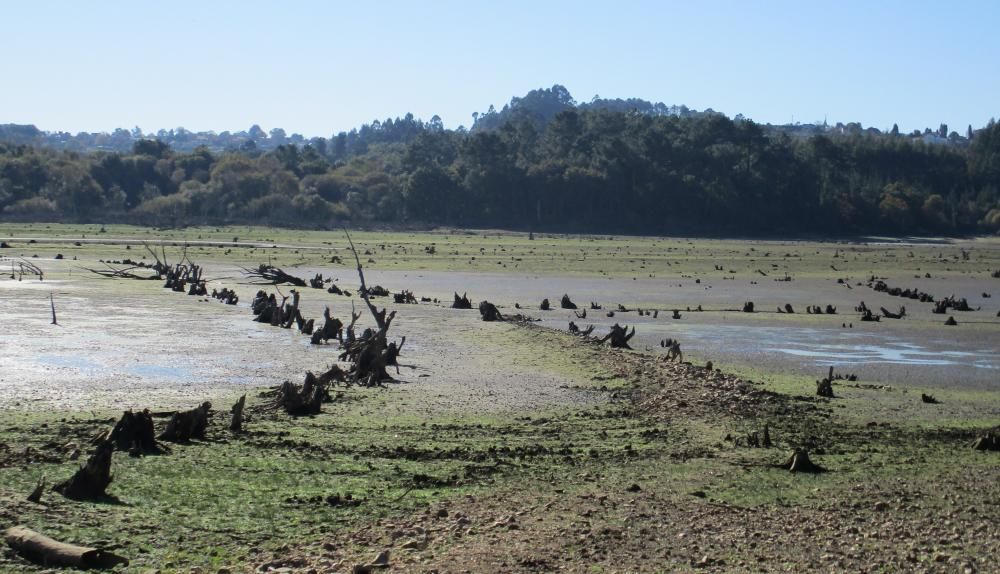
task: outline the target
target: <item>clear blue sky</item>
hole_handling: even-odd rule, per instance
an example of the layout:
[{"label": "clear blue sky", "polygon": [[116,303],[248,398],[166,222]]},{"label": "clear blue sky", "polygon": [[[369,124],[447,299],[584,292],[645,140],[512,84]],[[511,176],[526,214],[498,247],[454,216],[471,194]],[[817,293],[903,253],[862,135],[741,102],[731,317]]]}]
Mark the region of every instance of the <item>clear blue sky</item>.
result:
[{"label": "clear blue sky", "polygon": [[426,120],[438,113],[449,127],[471,124],[471,115],[535,88],[564,84],[578,101],[601,97],[636,97],[747,116],[761,122],[861,121],[865,126],[909,130],[946,123],[963,134],[968,123],[978,128],[1000,113],[1000,1],[705,1],[593,2],[519,1],[272,1],[6,1],[0,11],[0,123],[33,123],[43,130],[101,131],[138,126],[146,131],[183,126],[192,130],[239,131],[253,124],[322,137],[378,119],[411,113]]}]

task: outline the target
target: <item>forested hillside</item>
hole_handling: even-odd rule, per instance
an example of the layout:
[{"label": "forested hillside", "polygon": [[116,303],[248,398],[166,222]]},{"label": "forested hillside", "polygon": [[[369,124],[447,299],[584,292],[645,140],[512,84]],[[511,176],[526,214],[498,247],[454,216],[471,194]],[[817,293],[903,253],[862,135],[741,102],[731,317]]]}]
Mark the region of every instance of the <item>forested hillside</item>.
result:
[{"label": "forested hillside", "polygon": [[343,223],[432,224],[543,230],[669,234],[963,234],[1000,231],[1000,128],[994,123],[960,137],[943,125],[937,138],[947,143],[928,143],[926,135],[844,128],[791,129],[759,125],[748,119],[637,100],[601,100],[579,105],[558,85],[517,98],[501,110],[477,114],[472,129],[447,130],[435,116],[429,123],[408,117],[376,123],[328,138],[287,137],[282,130],[251,130],[221,150],[205,145],[175,150],[177,130],[164,139],[137,139],[124,130],[106,136],[131,145],[124,151],[50,145],[52,136],[24,126],[0,127],[0,218],[45,221],[131,222],[160,225],[237,222],[332,228]]}]

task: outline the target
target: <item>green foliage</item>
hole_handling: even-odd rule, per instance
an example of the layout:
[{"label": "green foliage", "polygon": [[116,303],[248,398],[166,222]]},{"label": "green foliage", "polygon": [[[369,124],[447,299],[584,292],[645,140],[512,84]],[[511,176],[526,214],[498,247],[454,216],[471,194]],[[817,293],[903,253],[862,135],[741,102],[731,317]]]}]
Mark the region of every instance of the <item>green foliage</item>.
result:
[{"label": "green foliage", "polygon": [[[443,129],[439,119],[426,124],[408,115],[306,143],[298,136],[254,126],[239,145],[219,154],[191,144],[181,153],[160,140],[138,139],[128,152],[81,153],[27,145],[0,144],[0,211],[5,217],[174,224],[256,222],[280,225],[337,226],[345,220],[398,222],[576,231],[675,234],[695,233],[732,234],[970,233],[996,231],[1000,197],[1000,129],[994,123],[974,133],[971,146],[925,144],[920,137],[873,133],[854,124],[802,135],[709,111],[699,112],[636,100],[600,100],[578,105],[563,87],[556,86],[513,99],[503,110],[478,115],[473,131]],[[11,128],[9,137],[37,141],[44,133]],[[180,129],[163,134],[173,142],[194,140],[193,134]],[[133,138],[128,132],[114,132],[108,138]]]}]

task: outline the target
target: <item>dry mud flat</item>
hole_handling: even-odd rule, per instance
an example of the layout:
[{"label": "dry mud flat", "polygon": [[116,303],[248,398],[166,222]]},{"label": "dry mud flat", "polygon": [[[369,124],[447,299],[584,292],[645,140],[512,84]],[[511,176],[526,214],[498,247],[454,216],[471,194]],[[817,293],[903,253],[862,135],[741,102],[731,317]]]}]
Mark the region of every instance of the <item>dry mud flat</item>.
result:
[{"label": "dry mud flat", "polygon": [[[38,258],[48,274],[45,282],[0,280],[0,309],[13,327],[0,332],[0,527],[21,522],[61,539],[111,548],[132,558],[127,571],[381,571],[374,558],[387,550],[389,570],[439,572],[826,571],[991,572],[1000,549],[1000,459],[969,447],[978,434],[1000,422],[995,378],[978,374],[995,369],[998,326],[982,311],[950,328],[918,304],[905,320],[841,329],[850,314],[816,316],[726,311],[752,297],[762,310],[785,304],[898,306],[901,300],[860,287],[849,290],[801,265],[802,276],[788,283],[735,281],[686,269],[669,278],[554,273],[517,275],[433,269],[369,269],[368,281],[449,302],[453,290],[496,302],[508,313],[518,303],[559,331],[572,316],[568,311],[536,312],[537,301],[570,293],[578,303],[683,310],[683,319],[590,315],[599,331],[615,320],[637,325],[640,352],[611,351],[554,330],[529,325],[482,323],[475,311],[450,310],[446,304],[389,305],[400,313],[391,335],[407,337],[398,384],[375,390],[341,389],[319,416],[293,419],[260,409],[267,401],[251,392],[249,432],[233,436],[224,426],[233,397],[326,368],[336,357],[337,345],[314,347],[299,333],[253,323],[247,304],[256,288],[238,285],[238,266],[219,249],[204,256],[214,286],[237,286],[243,303],[237,307],[163,290],[158,282],[104,280],[80,270],[93,246],[83,246],[76,262]],[[167,456],[115,457],[111,504],[76,503],[47,492],[41,505],[23,500],[42,474],[59,481],[79,466],[68,445],[82,445],[127,408],[169,409],[194,406],[207,398],[218,404],[206,440],[178,445]],[[973,268],[937,279],[934,290],[989,291],[993,254]],[[359,300],[305,288],[301,306],[306,317],[318,317],[326,305],[343,318]],[[812,378],[846,356],[842,369],[860,373],[861,384],[835,383],[835,399],[815,398]],[[795,448],[805,448],[828,472],[812,476],[777,468]],[[660,336],[679,336],[696,365],[665,363],[657,354]],[[787,374],[772,380],[704,370],[704,359]],[[0,571],[21,572],[34,567],[7,549],[0,553]],[[748,437],[766,426],[774,443],[770,448],[748,447]],[[333,267],[338,284],[351,290],[357,279],[349,266]],[[332,267],[305,260],[291,271],[305,277]],[[61,325],[49,325],[48,293],[54,293]],[[932,389],[942,404],[921,403],[916,387]]]}]

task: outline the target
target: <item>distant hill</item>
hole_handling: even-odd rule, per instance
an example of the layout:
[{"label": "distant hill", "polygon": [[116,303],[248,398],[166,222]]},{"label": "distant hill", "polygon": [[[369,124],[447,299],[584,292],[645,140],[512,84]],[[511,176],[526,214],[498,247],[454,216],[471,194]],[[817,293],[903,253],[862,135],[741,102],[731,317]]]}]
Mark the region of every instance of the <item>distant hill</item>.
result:
[{"label": "distant hill", "polygon": [[592,111],[601,110],[624,113],[638,113],[644,115],[689,117],[717,113],[710,109],[700,112],[690,109],[685,106],[671,106],[661,103],[655,103],[636,98],[622,99],[604,99],[595,96],[589,103],[577,103],[564,86],[556,84],[552,88],[532,90],[523,97],[515,97],[498,112],[492,105],[485,113],[473,113],[474,123],[470,131],[496,129],[510,122],[530,121],[537,128],[542,128],[559,113],[568,110]]},{"label": "distant hill", "polygon": [[658,234],[819,235],[882,234],[886,235],[991,233],[1000,231],[1000,127],[995,122],[961,136],[946,126],[902,135],[895,127],[887,133],[857,123],[761,125],[747,118],[636,99],[576,102],[564,86],[534,90],[477,116],[471,129],[446,129],[436,115],[426,122],[411,115],[378,121],[326,138],[309,138],[255,125],[241,132],[191,132],[181,127],[148,135],[137,129],[91,134],[41,131],[30,125],[0,125],[0,218],[33,221],[130,222],[161,225],[244,222],[296,226],[335,226],[352,221],[567,231]]}]

